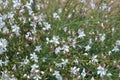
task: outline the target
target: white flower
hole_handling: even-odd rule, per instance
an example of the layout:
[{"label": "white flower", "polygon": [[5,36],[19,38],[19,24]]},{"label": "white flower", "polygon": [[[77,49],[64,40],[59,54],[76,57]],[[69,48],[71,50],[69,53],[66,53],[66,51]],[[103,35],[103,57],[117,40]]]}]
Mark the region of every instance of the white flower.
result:
[{"label": "white flower", "polygon": [[97,56],[98,57],[99,56],[95,55],[94,55],[91,60],[93,62],[98,62]]},{"label": "white flower", "polygon": [[113,46],[115,47],[111,50],[115,52],[116,52],[120,51],[118,47],[119,46]]},{"label": "white flower", "polygon": [[91,0],[90,5],[92,9],[95,9],[96,6],[95,5],[94,0]]},{"label": "white flower", "polygon": [[81,74],[81,75],[83,79],[86,75],[85,69],[84,67]]},{"label": "white flower", "polygon": [[77,75],[79,72],[80,68],[78,68],[75,66],[76,67],[71,67],[71,72],[75,75]]},{"label": "white flower", "polygon": [[33,78],[33,79],[38,80],[42,79],[39,75],[35,75]]},{"label": "white flower", "polygon": [[44,27],[41,29],[46,30],[52,29],[51,28],[51,24],[47,23],[48,22],[43,22]]},{"label": "white flower", "polygon": [[42,57],[42,62],[45,62],[47,58],[46,57]]},{"label": "white flower", "polygon": [[[32,10],[31,5],[32,4],[27,2],[25,5],[25,8],[26,6],[29,10],[30,12]],[[30,15],[32,14],[30,13],[29,13]]]},{"label": "white flower", "polygon": [[2,20],[6,20],[7,19],[7,15],[10,13],[8,11],[8,14],[4,14],[1,16],[1,13],[0,15],[2,18]]},{"label": "white flower", "polygon": [[46,41],[47,45],[50,41],[50,40],[47,36],[46,38],[47,43]]},{"label": "white flower", "polygon": [[60,15],[59,17],[58,13],[54,12],[56,13],[53,13],[53,18],[58,19],[60,19]]},{"label": "white flower", "polygon": [[85,46],[85,51],[89,51],[91,49],[90,45],[86,45],[88,46]]},{"label": "white flower", "polygon": [[111,55],[112,53],[113,52],[109,51],[108,54]]},{"label": "white flower", "polygon": [[57,47],[55,50],[55,54],[57,54],[61,51],[61,47]]},{"label": "white flower", "polygon": [[9,61],[7,58],[3,63],[6,67],[7,66]]},{"label": "white flower", "polygon": [[83,55],[88,56],[88,53],[84,53]]},{"label": "white flower", "polygon": [[64,66],[68,63],[68,59],[61,59],[62,61],[61,65],[62,64]]},{"label": "white flower", "polygon": [[2,74],[0,80],[10,80],[10,77],[8,71],[3,71],[5,72],[1,71]]},{"label": "white flower", "polygon": [[63,67],[64,69],[64,65],[65,67],[68,62],[68,59],[61,59],[62,61],[63,62],[59,63],[54,62],[56,67]]},{"label": "white flower", "polygon": [[92,39],[90,37],[89,42],[89,44],[92,44]]},{"label": "white flower", "polygon": [[0,39],[0,48],[6,48],[8,44],[7,40],[5,39]]},{"label": "white flower", "polygon": [[74,63],[78,64],[78,60],[77,57],[74,61]]},{"label": "white flower", "polygon": [[55,45],[60,43],[59,42],[58,39],[59,41],[59,36],[53,36],[52,40],[50,40],[51,43],[55,43]]},{"label": "white flower", "polygon": [[76,39],[74,39],[70,46],[73,46],[71,47],[76,48],[76,42],[77,44]]},{"label": "white flower", "polygon": [[61,69],[62,65],[61,63],[56,63],[55,61],[55,66],[58,67],[60,67]]},{"label": "white flower", "polygon": [[34,13],[30,6],[29,5],[30,10],[29,8],[29,15],[34,16]]},{"label": "white flower", "polygon": [[103,23],[101,23],[101,26],[104,30],[105,27]]},{"label": "white flower", "polygon": [[13,0],[13,8],[17,8],[18,9],[20,5],[21,5],[20,0]]},{"label": "white flower", "polygon": [[20,28],[16,25],[13,25],[12,27],[11,25],[12,31],[13,32],[17,35],[21,35],[18,33],[20,32]]},{"label": "white flower", "polygon": [[66,39],[70,42],[73,41],[73,38],[69,37]]},{"label": "white flower", "polygon": [[3,3],[4,7],[5,8],[8,6],[9,2],[8,0],[7,0]]},{"label": "white flower", "polygon": [[79,29],[78,32],[79,35],[78,38],[84,38],[82,37],[86,36],[84,32],[84,31]]},{"label": "white flower", "polygon": [[7,18],[13,19],[14,21],[14,18],[13,18],[15,14],[13,12],[9,12],[7,15]]},{"label": "white flower", "polygon": [[67,16],[68,19],[72,17],[72,14],[68,14],[68,18]]},{"label": "white flower", "polygon": [[102,76],[106,75],[106,71],[107,71],[104,67],[100,66],[96,69],[98,70],[97,73],[99,75],[101,76],[99,77],[104,77]]},{"label": "white flower", "polygon": [[62,13],[62,8],[59,8],[58,11],[59,14]]},{"label": "white flower", "polygon": [[41,46],[36,46],[35,50],[33,51],[38,51],[38,53],[41,49],[42,50]]},{"label": "white flower", "polygon": [[67,31],[67,27],[65,27],[63,29],[65,33]]},{"label": "white flower", "polygon": [[2,30],[2,33],[6,34],[9,33],[9,29],[6,27],[5,26]]},{"label": "white flower", "polygon": [[120,46],[120,40],[117,40],[116,43],[117,46]]},{"label": "white flower", "polygon": [[112,31],[112,36],[115,31],[115,28],[113,26]]},{"label": "white flower", "polygon": [[108,78],[109,77],[113,75],[111,73],[107,73]]},{"label": "white flower", "polygon": [[120,73],[119,72],[118,77],[120,77]]},{"label": "white flower", "polygon": [[1,16],[0,18],[0,29],[4,27],[5,26],[5,22],[3,22],[3,18]]},{"label": "white flower", "polygon": [[104,10],[108,8],[107,4],[105,3],[104,2],[100,8],[100,9],[104,11]]},{"label": "white flower", "polygon": [[[25,12],[25,9],[21,8],[19,12],[21,14]],[[20,18],[21,18],[21,17],[20,16]]]},{"label": "white flower", "polygon": [[28,40],[32,40],[33,38],[32,37],[32,33],[31,32],[27,32],[25,36],[26,39]]},{"label": "white flower", "polygon": [[100,42],[101,40],[103,42],[105,39],[105,34],[99,34],[100,38]]},{"label": "white flower", "polygon": [[39,17],[38,20],[38,24],[41,25],[43,20],[45,16],[42,12],[38,17]]},{"label": "white flower", "polygon": [[32,68],[31,71],[32,71],[36,70],[39,66],[36,64],[34,64],[30,67]]},{"label": "white flower", "polygon": [[112,7],[110,7],[112,6],[108,7],[107,11],[110,12]]},{"label": "white flower", "polygon": [[28,58],[28,57],[27,55],[23,62],[21,62],[21,66],[23,66],[29,63],[30,62]]},{"label": "white flower", "polygon": [[15,35],[11,34],[10,33],[9,38],[13,38],[14,36]]},{"label": "white flower", "polygon": [[4,61],[0,60],[0,66],[2,67],[3,62]]},{"label": "white flower", "polygon": [[23,77],[25,77],[29,79],[31,77],[27,74],[24,74]]},{"label": "white flower", "polygon": [[90,80],[95,80],[93,76]]},{"label": "white flower", "polygon": [[69,52],[69,46],[68,45],[64,45],[62,48],[63,51],[65,52]]},{"label": "white flower", "polygon": [[34,53],[29,55],[31,56],[31,58],[33,61],[38,62],[38,56]]},{"label": "white flower", "polygon": [[53,74],[57,79],[58,80],[63,80],[61,75],[60,75],[59,71],[55,71]]},{"label": "white flower", "polygon": [[12,68],[12,70],[16,70],[16,64],[14,64]]},{"label": "white flower", "polygon": [[17,80],[17,79],[13,77],[14,78],[8,78],[11,80]]},{"label": "white flower", "polygon": [[34,27],[33,28],[32,32],[34,35],[37,31],[36,30],[36,26],[37,24],[36,23],[31,21],[30,26]]},{"label": "white flower", "polygon": [[7,40],[5,39],[0,39],[0,54],[4,54],[2,53],[5,52],[7,49],[6,48],[8,44]]},{"label": "white flower", "polygon": [[39,76],[39,72],[41,72],[37,69],[40,67],[36,64],[33,64],[31,67],[31,72],[30,76],[34,79],[36,80],[43,79]]}]

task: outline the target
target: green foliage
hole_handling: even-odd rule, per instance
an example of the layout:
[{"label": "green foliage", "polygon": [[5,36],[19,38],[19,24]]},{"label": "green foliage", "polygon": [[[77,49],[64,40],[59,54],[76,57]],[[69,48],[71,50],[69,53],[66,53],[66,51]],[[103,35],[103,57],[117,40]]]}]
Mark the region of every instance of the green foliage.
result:
[{"label": "green foliage", "polygon": [[31,1],[33,0],[27,1],[21,0],[20,2],[16,0],[10,1],[4,0],[0,2],[0,61],[0,80],[9,80],[13,79],[18,80],[40,80],[38,79],[45,80],[112,80],[114,79],[119,80],[120,76],[120,58],[119,60],[120,52],[120,21],[120,8],[118,0],[113,0],[113,2],[110,0],[89,0],[91,1],[83,0],[36,0],[36,5]]}]

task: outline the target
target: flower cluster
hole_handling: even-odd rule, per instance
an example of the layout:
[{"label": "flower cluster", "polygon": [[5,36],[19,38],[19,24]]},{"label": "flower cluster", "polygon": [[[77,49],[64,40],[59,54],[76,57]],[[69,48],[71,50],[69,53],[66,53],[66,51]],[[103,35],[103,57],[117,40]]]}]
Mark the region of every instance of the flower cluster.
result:
[{"label": "flower cluster", "polygon": [[8,49],[5,48],[8,46],[8,41],[5,39],[0,39],[0,54],[4,54],[2,53],[4,52]]},{"label": "flower cluster", "polygon": [[120,24],[119,19],[120,21],[119,4],[120,6],[119,0],[61,0],[52,0],[54,1],[48,0],[0,0],[0,80],[112,80],[114,79],[119,80],[120,76],[120,58],[119,60],[120,52]]}]

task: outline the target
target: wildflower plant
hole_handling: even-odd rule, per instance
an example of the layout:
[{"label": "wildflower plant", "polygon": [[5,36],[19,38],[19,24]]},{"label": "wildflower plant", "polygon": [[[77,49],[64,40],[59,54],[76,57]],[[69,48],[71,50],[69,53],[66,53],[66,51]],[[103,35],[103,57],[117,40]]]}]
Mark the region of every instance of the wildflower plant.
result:
[{"label": "wildflower plant", "polygon": [[120,30],[119,32],[120,26],[120,4],[119,0],[0,0],[0,80],[115,80],[119,80],[120,78]]}]

